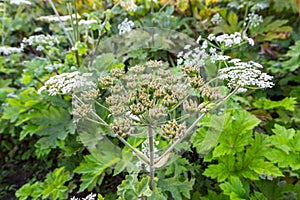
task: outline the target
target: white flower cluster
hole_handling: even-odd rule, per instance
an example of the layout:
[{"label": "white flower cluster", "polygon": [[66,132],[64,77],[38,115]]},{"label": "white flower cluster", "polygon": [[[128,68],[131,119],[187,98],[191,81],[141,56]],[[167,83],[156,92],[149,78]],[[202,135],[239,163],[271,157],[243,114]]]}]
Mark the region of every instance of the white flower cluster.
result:
[{"label": "white flower cluster", "polygon": [[[60,19],[63,23],[64,22],[71,20],[72,18],[75,19],[76,17],[75,13],[74,15],[73,13],[71,18],[71,15],[61,16],[59,18],[55,15],[44,16],[40,16],[40,17],[36,19],[40,21],[53,22],[60,22]],[[78,14],[77,13],[77,18],[79,19],[82,17]]]},{"label": "white flower cluster", "polygon": [[270,88],[274,86],[274,83],[270,81],[274,78],[273,77],[265,73],[261,72],[258,68],[262,68],[263,66],[253,61],[247,62],[242,62],[238,59],[233,59],[228,61],[228,62],[231,66],[225,68],[219,69],[218,74],[219,72],[219,78],[223,80],[228,80],[228,86],[231,88],[238,86],[243,87],[241,88],[249,87]]},{"label": "white flower cluster", "polygon": [[84,198],[80,199],[81,198],[72,197],[71,200],[97,200],[94,198],[97,198],[97,194],[90,193],[89,195]]},{"label": "white flower cluster", "polygon": [[250,12],[246,18],[246,21],[244,25],[245,27],[248,23],[249,27],[251,27],[255,28],[256,27],[263,22],[262,16],[260,15],[258,15],[252,12],[251,14]]},{"label": "white flower cluster", "polygon": [[215,13],[211,19],[212,24],[220,24],[218,23],[222,22],[223,18],[221,17],[219,13],[216,13],[216,15]]},{"label": "white flower cluster", "polygon": [[59,63],[60,64],[53,64],[45,66],[45,69],[49,72],[54,72],[52,71],[57,70],[63,67],[63,64]]},{"label": "white flower cluster", "polygon": [[40,51],[44,50],[46,46],[48,46],[52,47],[56,44],[60,44],[59,43],[58,37],[49,35],[45,35],[41,34],[42,35],[35,35],[31,36],[28,38],[24,38],[21,43],[32,46],[36,46],[38,51]]},{"label": "white flower cluster", "polygon": [[[180,51],[177,55],[177,64],[179,65],[192,66],[202,67],[204,66],[206,61],[209,59],[211,63],[215,63],[217,61],[225,61],[229,59],[231,57],[223,55],[220,55],[220,52],[215,48],[221,49],[225,47],[226,48],[231,48],[240,44],[245,41],[249,43],[253,47],[254,43],[253,39],[249,38],[246,36],[242,36],[242,34],[238,32],[233,33],[235,34],[225,34],[217,36],[213,35],[215,34],[210,34],[207,39],[209,40],[203,40],[202,44],[200,43],[201,39],[201,36],[198,37],[197,41],[200,45],[200,46],[192,48],[192,46],[190,45],[186,45],[183,50],[184,51]],[[218,47],[214,48],[209,46],[209,42],[211,42],[218,46]]]},{"label": "white flower cluster", "polygon": [[93,24],[96,24],[99,23],[95,20],[80,20],[78,23],[79,26],[84,26],[89,27]]},{"label": "white flower cluster", "polygon": [[14,47],[4,46],[0,46],[0,54],[2,54],[6,56],[7,55],[13,54],[16,53],[21,53],[23,50],[23,46],[22,44],[20,48]]},{"label": "white flower cluster", "polygon": [[253,6],[252,6],[251,10],[254,11],[259,11],[269,7],[269,2],[267,1],[264,1],[257,3]]},{"label": "white flower cluster", "polygon": [[248,37],[244,35],[242,37],[242,34],[238,32],[233,33],[235,34],[224,34],[217,36],[213,35],[215,34],[211,34],[208,36],[208,40],[210,41],[214,41],[221,45],[224,45],[226,47],[232,47],[232,46],[241,44],[243,41],[247,41],[252,47],[254,44],[254,42],[252,38],[248,38]]},{"label": "white flower cluster", "polygon": [[65,73],[52,77],[47,81],[45,83],[38,91],[38,93],[40,93],[46,90],[49,92],[49,95],[54,96],[58,94],[70,94],[83,87],[88,88],[95,88],[96,84],[90,80],[90,79],[92,75],[91,73],[85,73],[81,74],[77,71],[69,73]]},{"label": "white flower cluster", "polygon": [[130,20],[128,22],[128,18],[125,19],[125,20],[118,25],[119,33],[119,35],[122,35],[126,33],[131,31],[134,26],[134,22]]},{"label": "white flower cluster", "polygon": [[10,4],[14,4],[18,5],[22,4],[31,5],[32,3],[30,1],[26,0],[10,0]]},{"label": "white flower cluster", "polygon": [[177,55],[177,64],[179,65],[190,66],[203,67],[205,64],[206,59],[210,58],[209,57],[209,55],[206,51],[207,46],[207,42],[205,41],[206,43],[200,47],[191,48],[193,47],[191,45],[187,45],[184,47],[184,51],[180,51]]},{"label": "white flower cluster", "polygon": [[234,9],[238,10],[244,7],[245,6],[242,2],[234,1],[230,1],[227,5],[227,7],[231,8],[229,9]]},{"label": "white flower cluster", "polygon": [[119,2],[121,7],[125,9],[127,11],[132,12],[130,11],[134,11],[138,8],[137,7],[134,2],[134,0],[120,0]]}]

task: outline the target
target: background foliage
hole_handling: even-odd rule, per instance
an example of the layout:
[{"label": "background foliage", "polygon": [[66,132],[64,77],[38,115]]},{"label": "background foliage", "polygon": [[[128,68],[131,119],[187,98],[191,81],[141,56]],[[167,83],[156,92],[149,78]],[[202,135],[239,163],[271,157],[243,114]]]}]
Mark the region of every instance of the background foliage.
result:
[{"label": "background foliage", "polygon": [[[59,45],[45,47],[47,51],[38,51],[34,45],[25,46],[24,52],[10,55],[0,54],[0,154],[0,199],[67,199],[73,196],[83,197],[92,192],[100,194],[106,199],[137,199],[142,196],[151,199],[294,199],[300,199],[300,110],[299,105],[300,89],[300,55],[299,51],[300,45],[299,22],[300,5],[298,1],[288,0],[266,0],[262,1],[216,0],[197,1],[193,0],[159,1],[135,0],[138,8],[135,12],[127,11],[120,7],[110,10],[117,1],[78,0],[76,6],[82,19],[93,19],[99,22],[87,28],[78,28],[77,46],[79,59],[73,51],[58,23],[53,23],[37,20],[41,16],[54,15],[49,2],[36,0],[30,5],[15,5],[5,1],[0,4],[2,16],[0,33],[2,45],[19,47],[23,39],[33,35],[44,34],[57,35],[60,41]],[[139,174],[129,173],[133,167],[128,163],[120,163],[107,157],[96,157],[90,153],[80,139],[76,127],[73,122],[71,95],[50,96],[38,93],[39,89],[50,76],[78,70],[78,60],[83,65],[88,58],[100,34],[103,39],[118,35],[118,26],[126,17],[135,22],[135,27],[147,27],[152,26],[169,29],[187,34],[196,40],[199,35],[206,37],[211,33],[231,33],[243,31],[246,13],[252,12],[257,5],[266,7],[255,11],[262,16],[264,21],[256,27],[250,27],[246,33],[256,42],[252,48],[240,46],[238,50],[225,52],[229,55],[239,54],[238,56],[246,60],[257,60],[264,65],[264,70],[274,76],[275,88],[259,91],[249,90],[245,93],[234,96],[226,106],[223,115],[209,114],[199,124],[199,128],[191,139],[191,144],[186,144],[187,151],[178,159],[157,172],[156,190],[151,191],[148,184],[148,177]],[[151,59],[161,59],[175,65],[176,55],[155,50],[149,51],[138,49],[128,52],[126,59],[116,60],[108,54],[96,61],[100,68],[106,70],[118,67],[130,66]],[[55,0],[55,4],[61,16],[70,14],[67,5],[71,1]],[[217,12],[221,15],[222,21],[216,25],[210,20]],[[122,155],[126,156],[128,149],[124,149]]]}]

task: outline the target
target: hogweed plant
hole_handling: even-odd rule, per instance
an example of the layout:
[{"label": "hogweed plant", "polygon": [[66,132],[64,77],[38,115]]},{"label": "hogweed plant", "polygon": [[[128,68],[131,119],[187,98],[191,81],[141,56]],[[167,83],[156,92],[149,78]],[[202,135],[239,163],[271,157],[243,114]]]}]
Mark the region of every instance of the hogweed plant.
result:
[{"label": "hogweed plant", "polygon": [[[114,133],[110,137],[119,139],[139,160],[140,166],[144,166],[150,177],[149,186],[154,189],[155,171],[168,163],[172,155],[176,153],[178,144],[187,139],[194,133],[200,120],[210,111],[216,109],[235,94],[249,88],[269,88],[273,86],[272,77],[260,71],[261,65],[253,61],[245,62],[223,54],[226,50],[245,42],[253,44],[253,40],[238,33],[230,35],[225,34],[220,36],[210,35],[207,40],[199,38],[199,47],[186,46],[183,51],[178,54],[178,67],[170,68],[166,62],[152,60],[126,69],[115,67],[107,73],[103,73],[93,81],[93,74],[76,72],[63,74],[52,77],[39,91],[47,90],[50,95],[63,94],[72,94],[74,102],[73,113],[76,124],[94,123],[98,126],[102,126]],[[217,66],[217,75],[212,79],[202,72],[205,67],[212,64]],[[130,138],[137,138],[143,141],[138,146],[130,144]],[[101,113],[97,113],[98,108],[104,109],[110,113],[107,117],[102,117]],[[156,141],[165,141],[168,145],[161,147],[156,146]]]}]

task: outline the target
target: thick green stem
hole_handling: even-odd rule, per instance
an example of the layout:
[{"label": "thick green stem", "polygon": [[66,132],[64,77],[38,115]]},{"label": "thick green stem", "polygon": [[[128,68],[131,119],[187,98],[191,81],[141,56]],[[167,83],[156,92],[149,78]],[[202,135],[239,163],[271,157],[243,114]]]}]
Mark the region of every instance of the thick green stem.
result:
[{"label": "thick green stem", "polygon": [[154,179],[155,172],[154,163],[154,139],[153,130],[151,126],[152,125],[148,125],[148,139],[150,159],[149,167],[150,169],[150,189],[153,189]]},{"label": "thick green stem", "polygon": [[115,136],[120,140],[120,141],[134,152],[138,158],[144,162],[145,164],[149,165],[150,163],[149,159],[141,152],[137,149],[135,148],[126,141],[125,139],[118,135]]}]

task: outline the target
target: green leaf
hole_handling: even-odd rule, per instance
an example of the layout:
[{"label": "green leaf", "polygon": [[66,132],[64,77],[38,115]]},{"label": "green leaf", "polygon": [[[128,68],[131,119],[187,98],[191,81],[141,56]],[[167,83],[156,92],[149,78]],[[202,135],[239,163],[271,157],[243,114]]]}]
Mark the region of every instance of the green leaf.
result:
[{"label": "green leaf", "polygon": [[43,149],[54,148],[57,146],[57,140],[64,140],[68,134],[74,134],[76,129],[75,125],[72,120],[70,114],[67,110],[62,108],[51,107],[47,110],[45,109],[42,111],[34,112],[30,114],[30,120],[28,125],[24,126],[22,133],[21,131],[20,139],[22,139],[29,134],[31,135],[36,134],[42,137],[37,141],[36,146],[37,148],[42,147]]},{"label": "green leaf", "polygon": [[37,96],[35,89],[30,87],[25,90],[24,90],[14,97],[12,98],[7,98],[6,100],[7,106],[4,107],[3,116],[0,118],[10,120],[10,122],[15,122],[21,114],[31,109],[32,109],[33,106],[36,105],[41,102],[41,100],[39,96]]},{"label": "green leaf", "polygon": [[30,196],[32,192],[31,185],[32,184],[28,183],[24,185],[18,190],[17,190],[16,194],[16,198],[17,196],[19,200],[26,200],[29,196],[30,198]]},{"label": "green leaf", "polygon": [[257,35],[257,40],[262,41],[271,41],[277,39],[284,39],[286,38],[285,34],[286,32],[290,32],[292,31],[292,27],[286,25],[288,22],[288,20],[281,20],[273,19],[276,17],[272,16],[269,16],[265,17],[262,23],[261,23],[256,27],[252,27],[251,30],[251,36]]},{"label": "green leaf", "polygon": [[196,147],[198,153],[201,154],[206,154],[208,153],[218,144],[219,138],[223,130],[225,118],[225,115],[219,115],[221,116],[215,115],[206,115],[203,120],[199,123],[200,128],[197,131],[192,137],[191,140],[193,147]]},{"label": "green leaf", "polygon": [[118,187],[118,195],[120,195],[124,200],[126,199],[130,199],[137,200],[141,197],[151,197],[152,195],[152,191],[150,190],[149,183],[149,177],[143,177],[140,182],[137,177],[137,174],[133,174],[131,175],[127,175],[126,177]]},{"label": "green leaf", "polygon": [[259,174],[267,174],[271,176],[275,176],[275,177],[283,175],[277,167],[271,163],[265,160],[265,157],[268,152],[270,152],[269,144],[267,136],[260,134],[255,134],[255,139],[247,149],[243,151],[239,152],[233,152],[230,154],[224,154],[223,156],[217,157],[218,164],[210,164],[203,174],[212,178],[218,178],[218,181],[221,182],[232,176],[244,177],[253,180],[257,180]]},{"label": "green leaf", "polygon": [[52,172],[48,173],[44,182],[42,182],[38,181],[32,184],[28,183],[24,185],[16,192],[16,196],[20,199],[24,200],[30,197],[32,197],[29,199],[54,199],[52,200],[61,199],[67,199],[68,195],[68,193],[74,189],[74,185],[70,182],[71,183],[67,183],[72,179],[72,177],[69,172],[64,170],[64,166],[60,168],[56,169]]},{"label": "green leaf", "polygon": [[275,11],[279,13],[285,10],[291,12],[292,12],[294,13],[299,12],[299,2],[297,1],[288,1],[278,0],[274,0],[274,7]]},{"label": "green leaf", "polygon": [[[225,196],[222,192],[221,194],[217,194],[216,192],[209,190],[208,191],[208,195],[204,197],[200,197],[201,200],[228,200],[227,196]],[[197,200],[200,198],[192,198],[192,200]]]},{"label": "green leaf", "polygon": [[295,106],[297,103],[296,98],[292,97],[287,97],[280,101],[274,101],[264,98],[262,98],[254,102],[253,104],[256,108],[260,108],[265,110],[276,109],[280,108],[289,111],[294,111],[295,107]]},{"label": "green leaf", "polygon": [[164,175],[168,176],[169,175],[177,176],[188,170],[187,168],[189,164],[188,160],[184,158],[175,158],[175,160],[170,160],[167,165],[166,170],[164,174]]},{"label": "green leaf", "polygon": [[300,169],[300,150],[299,146],[300,140],[300,133],[298,130],[296,133],[294,129],[286,129],[285,127],[275,124],[274,129],[271,130],[276,134],[270,137],[270,141],[273,146],[273,147],[270,151],[266,153],[266,157],[273,163],[277,163],[279,167],[286,168],[290,167],[293,169],[291,170],[296,170]]},{"label": "green leaf", "polygon": [[274,145],[278,148],[279,148],[285,152],[288,153],[294,148],[293,141],[293,139],[295,135],[295,130],[293,129],[287,129],[284,127],[277,124],[275,124],[274,129],[271,130],[276,134],[272,136],[271,135],[270,139],[273,145]]},{"label": "green leaf", "polygon": [[289,58],[285,61],[280,64],[284,67],[284,70],[292,72],[299,68],[300,60],[300,54],[299,50],[300,46],[300,40],[298,40],[294,45],[289,47],[290,49],[285,56]]},{"label": "green leaf", "polygon": [[269,200],[263,195],[265,194],[259,193],[261,192],[254,191],[254,194],[250,196],[250,200]]},{"label": "green leaf", "polygon": [[218,178],[218,182],[221,182],[226,180],[231,175],[229,171],[228,170],[227,166],[223,163],[218,163],[220,164],[210,164],[206,170],[204,171],[203,175],[213,178]]},{"label": "green leaf", "polygon": [[93,65],[93,69],[94,69],[101,72],[108,68],[110,66],[111,66],[117,62],[113,53],[105,53],[103,54],[102,54],[96,57],[96,58]]},{"label": "green leaf", "polygon": [[127,172],[131,173],[135,171],[139,171],[139,166],[138,168],[136,164],[139,160],[133,154],[132,152],[124,150],[122,150],[122,156],[120,160],[119,160],[114,168],[115,169],[114,174],[114,176],[126,170]]},{"label": "green leaf", "polygon": [[219,157],[223,155],[229,154],[233,154],[236,152],[241,152],[245,149],[243,148],[250,143],[252,139],[252,129],[257,126],[260,122],[256,117],[243,110],[235,111],[237,110],[231,110],[226,113],[226,118],[224,124],[224,130],[221,134],[219,140],[219,145],[215,148],[213,152],[213,156],[214,158]]},{"label": "green leaf", "polygon": [[110,162],[102,162],[91,155],[88,155],[84,157],[84,161],[80,163],[80,165],[73,171],[76,173],[81,174],[81,181],[80,188],[79,192],[81,192],[88,188],[90,190],[94,188],[98,185],[101,185],[102,180],[104,176],[104,172],[107,168],[112,166],[118,162],[120,160],[117,158],[110,160]]},{"label": "green leaf", "polygon": [[[258,195],[262,198],[249,198],[252,200],[258,200],[262,199],[263,200],[268,199],[266,200],[273,199],[293,199],[298,200],[300,188],[299,187],[299,181],[297,184],[293,185],[294,184],[289,184],[284,180],[279,180],[277,181],[276,179],[272,181],[266,180],[262,180],[255,182],[255,184],[257,188],[262,194],[263,195]],[[258,194],[254,195],[257,196],[257,195]]]},{"label": "green leaf", "polygon": [[69,172],[65,171],[64,172],[64,167],[62,167],[57,169],[52,173],[48,173],[45,181],[45,185],[46,187],[44,188],[42,194],[44,199],[50,196],[52,197],[50,198],[54,200],[59,199],[63,199],[67,198],[69,189],[68,186],[65,185],[65,183],[72,179],[72,177]]},{"label": "green leaf", "polygon": [[283,176],[282,172],[275,166],[272,163],[264,161],[263,159],[253,159],[250,165],[249,166],[250,169],[254,171],[258,174],[266,174],[272,176],[278,177],[279,176]]},{"label": "green leaf", "polygon": [[[243,184],[240,180],[240,178],[234,176],[230,178],[229,182],[224,183],[220,184],[220,188],[225,192],[223,193],[229,196],[231,200],[243,200],[248,199],[249,192],[249,188],[250,189],[248,184],[243,185]],[[245,181],[244,183],[246,183]]]},{"label": "green leaf", "polygon": [[233,12],[229,12],[228,17],[227,19],[230,25],[234,27],[235,26],[237,26],[238,20],[238,19],[237,15]]},{"label": "green leaf", "polygon": [[195,180],[196,179],[186,180],[188,179],[183,180],[179,180],[177,175],[177,177],[166,178],[158,181],[157,187],[161,188],[161,189],[164,193],[169,192],[173,198],[175,200],[180,200],[184,197],[188,199],[190,199],[190,192],[193,188],[193,187]]},{"label": "green leaf", "polygon": [[86,44],[81,42],[77,42],[75,45],[75,46],[78,50],[79,57],[80,56],[82,56],[87,54],[88,52],[87,53],[88,48]]},{"label": "green leaf", "polygon": [[162,191],[159,187],[155,187],[153,190],[152,195],[147,199],[152,200],[167,200],[168,198]]}]

